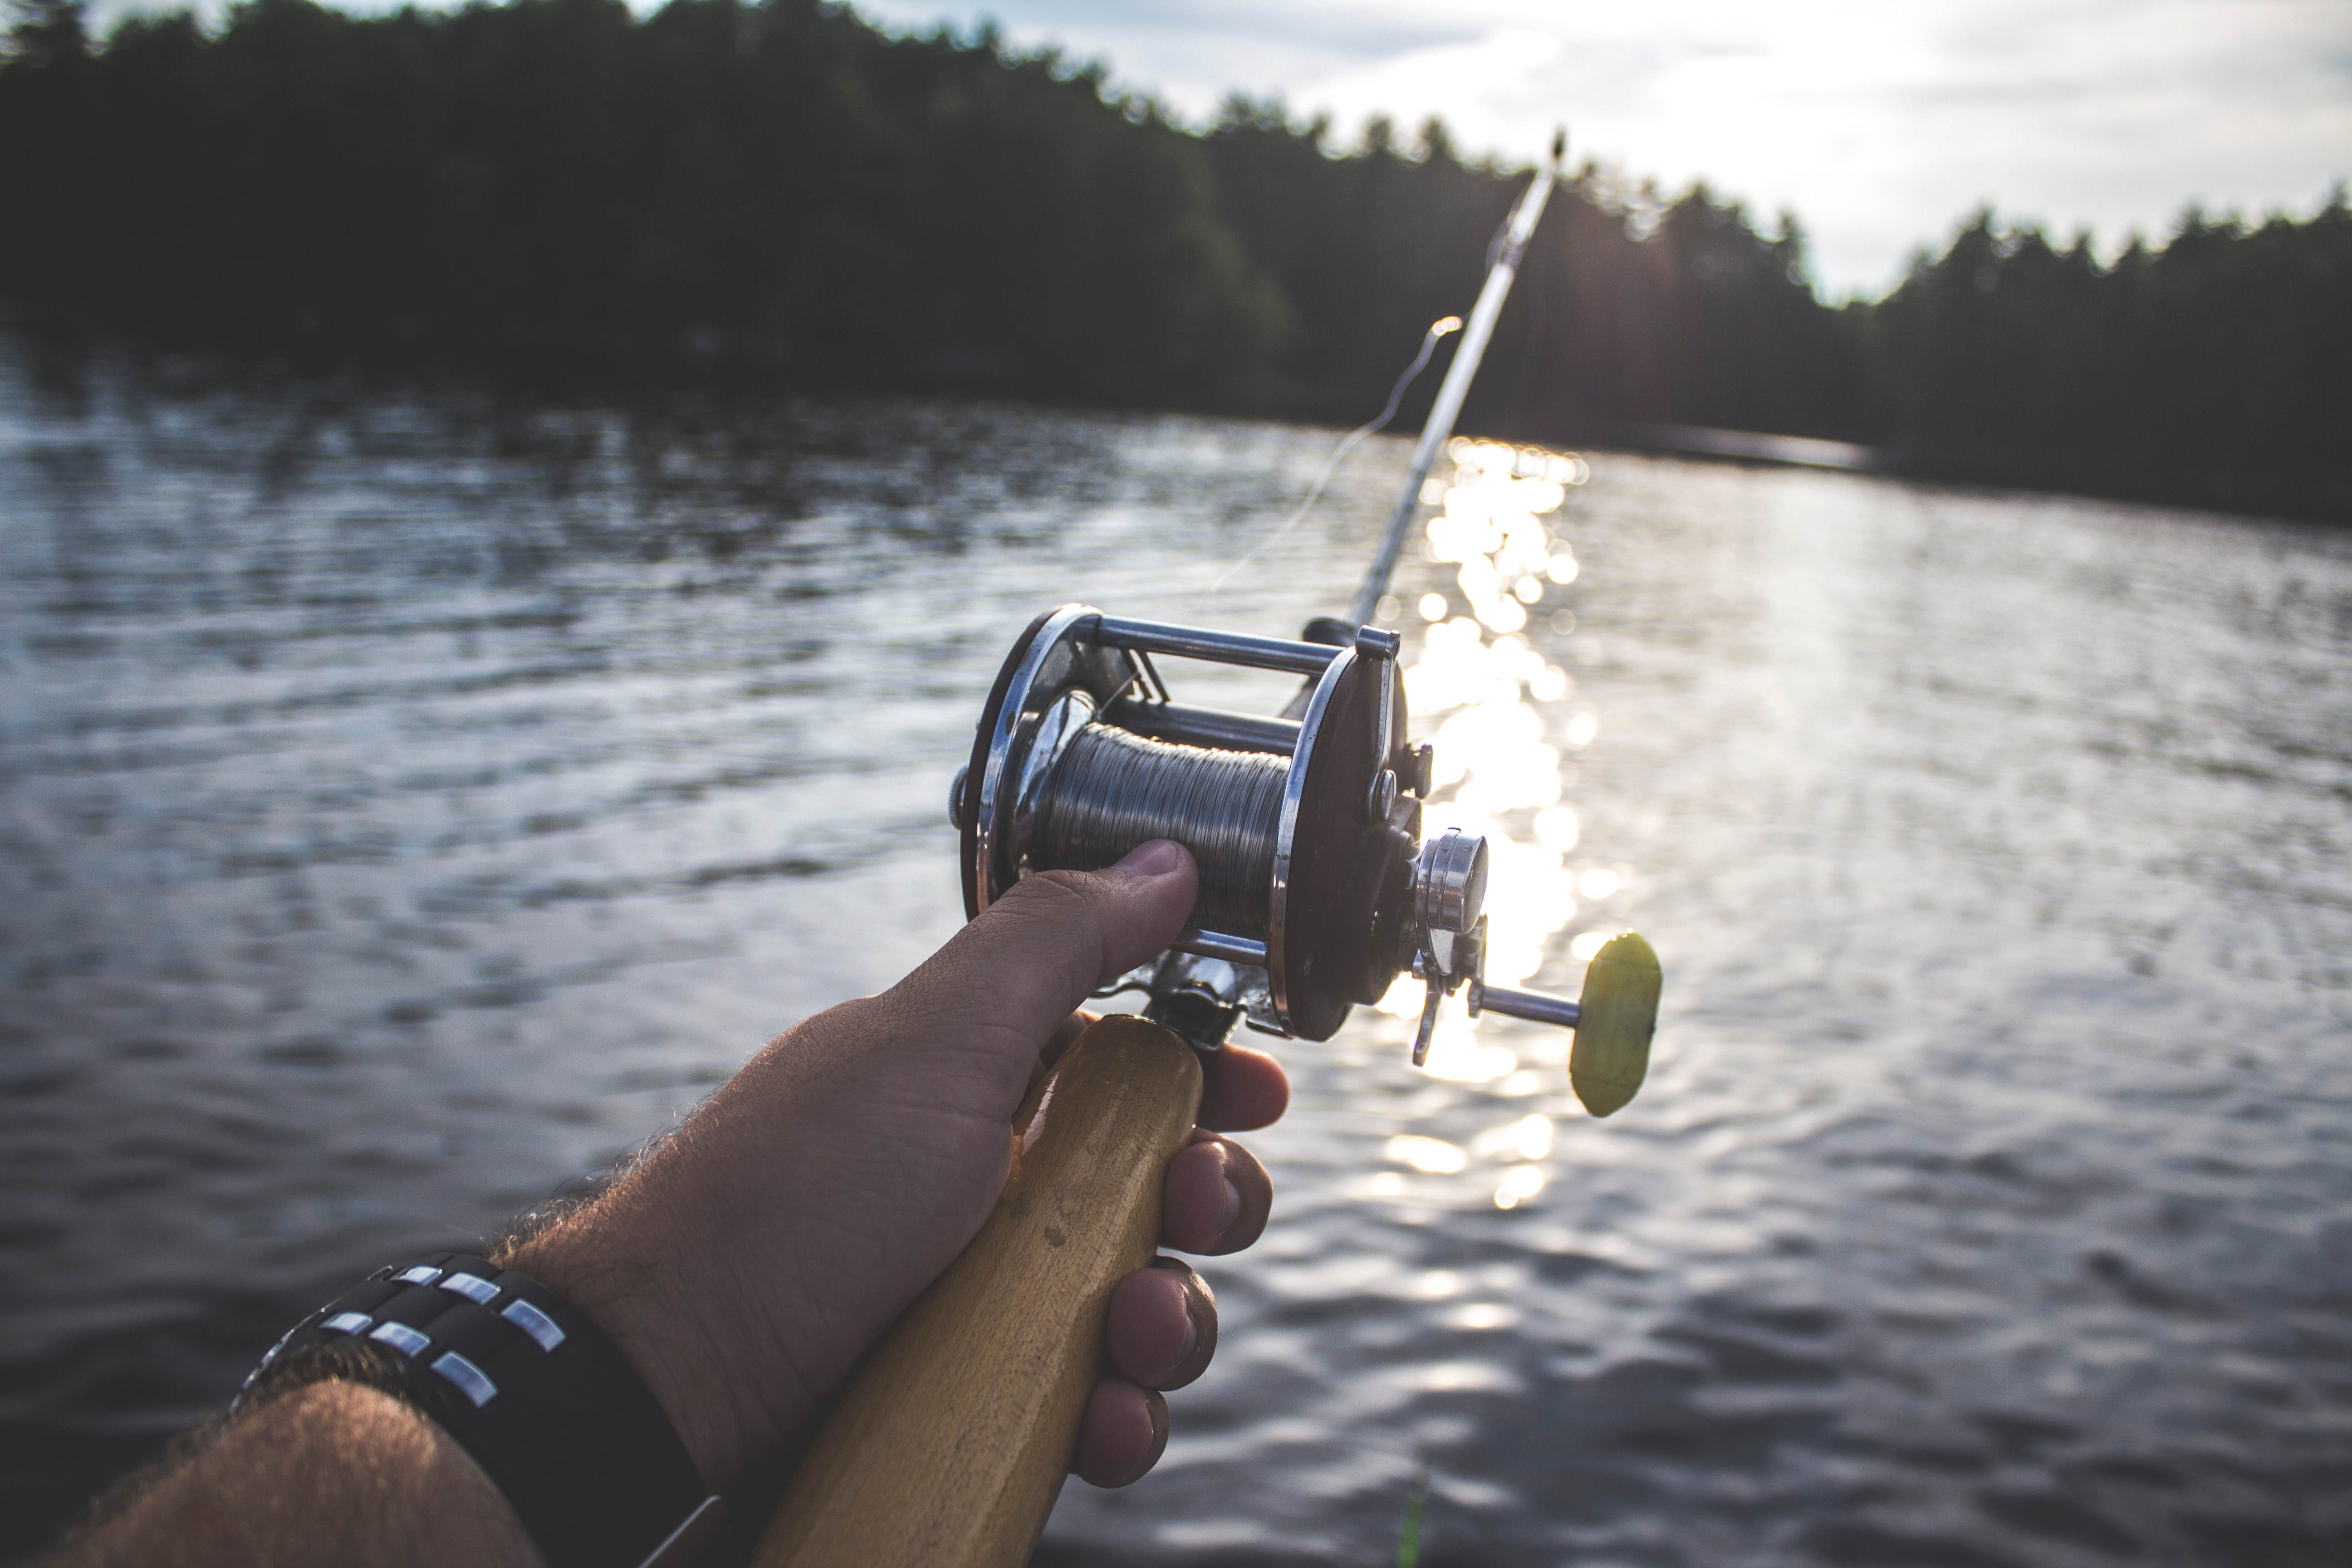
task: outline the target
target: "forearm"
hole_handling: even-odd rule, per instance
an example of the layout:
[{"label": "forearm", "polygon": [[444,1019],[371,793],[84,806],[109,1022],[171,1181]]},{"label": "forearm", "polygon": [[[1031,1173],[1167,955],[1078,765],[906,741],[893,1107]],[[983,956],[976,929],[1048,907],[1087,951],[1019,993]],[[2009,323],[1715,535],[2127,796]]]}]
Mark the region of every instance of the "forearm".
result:
[{"label": "forearm", "polygon": [[[899,986],[807,1019],[761,1052],[667,1142],[587,1207],[475,1267],[471,1288],[512,1269],[575,1316],[582,1344],[609,1341],[668,1418],[697,1501],[794,1436],[874,1340],[965,1247],[997,1198],[1011,1161],[1015,1108],[1073,1006],[1106,980],[1163,947],[1194,903],[1195,878],[1181,849],[1160,844],[1104,874],[1045,873],[1006,896]],[[192,1454],[155,1468],[63,1552],[58,1567],[432,1563],[547,1568],[520,1520],[468,1453],[425,1413],[353,1383],[320,1383],[254,1405]],[[1213,1298],[1190,1268],[1155,1266],[1121,1283],[1105,1337],[1111,1357],[1074,1455],[1078,1472],[1101,1485],[1123,1485],[1149,1468],[1167,1427],[1159,1393],[1198,1376],[1215,1342]],[[1199,1131],[1165,1171],[1161,1236],[1171,1247],[1212,1255],[1248,1246],[1264,1224],[1271,1194],[1264,1169],[1236,1144]],[[1234,1128],[1263,1126],[1279,1116],[1287,1089],[1270,1057],[1233,1046],[1216,1056],[1202,1099],[1202,1121]],[[440,1318],[413,1298],[444,1287],[479,1305],[478,1289],[416,1282],[401,1273],[415,1330]],[[567,1501],[551,1520],[593,1534],[602,1523]],[[499,1398],[526,1398],[527,1377]]]},{"label": "forearm", "polygon": [[293,1390],[234,1420],[202,1447],[139,1479],[121,1502],[64,1549],[55,1568],[390,1568],[427,1563],[509,1568],[543,1568],[541,1557],[503,1499],[468,1456],[429,1418],[380,1391],[331,1381]]}]

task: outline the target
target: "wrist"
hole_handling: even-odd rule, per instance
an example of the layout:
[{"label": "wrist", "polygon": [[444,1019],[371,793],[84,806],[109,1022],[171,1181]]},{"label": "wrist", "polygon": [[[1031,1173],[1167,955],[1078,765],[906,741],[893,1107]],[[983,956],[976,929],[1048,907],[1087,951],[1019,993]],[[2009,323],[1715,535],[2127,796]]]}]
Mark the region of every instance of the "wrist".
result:
[{"label": "wrist", "polygon": [[502,1495],[549,1562],[560,1568],[628,1568],[688,1550],[717,1517],[719,1501],[646,1378],[600,1323],[538,1279],[470,1253],[439,1252],[376,1271],[296,1324],[265,1354],[231,1408],[237,1415],[261,1410],[308,1387],[342,1382],[390,1395],[456,1442]]},{"label": "wrist", "polygon": [[[907,1022],[887,996],[846,1002],[803,1022],[754,1058],[669,1141],[593,1201],[510,1251],[506,1264],[540,1280],[594,1322],[637,1367],[709,1482],[721,1488],[750,1463],[803,1431],[822,1398],[968,1241],[994,1201],[1009,1163],[1017,1077],[1003,1109],[917,1118],[880,1086],[904,1080]],[[905,1175],[910,1148],[935,1174],[927,1191]],[[957,1065],[926,1064],[934,1078]]]},{"label": "wrist", "polygon": [[500,1262],[537,1279],[593,1321],[630,1362],[663,1409],[707,1484],[722,1489],[751,1460],[798,1425],[793,1411],[775,1412],[722,1348],[730,1339],[716,1318],[713,1291],[688,1277],[686,1259],[700,1249],[676,1226],[637,1225],[628,1194],[615,1193],[513,1248]]}]

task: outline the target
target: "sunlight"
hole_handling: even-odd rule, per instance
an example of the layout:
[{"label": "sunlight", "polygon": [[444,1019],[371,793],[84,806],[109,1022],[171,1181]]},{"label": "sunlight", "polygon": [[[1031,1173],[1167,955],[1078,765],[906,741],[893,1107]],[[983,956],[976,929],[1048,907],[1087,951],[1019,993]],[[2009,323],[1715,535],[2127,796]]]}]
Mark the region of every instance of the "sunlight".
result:
[{"label": "sunlight", "polygon": [[1541,1168],[1532,1165],[1520,1165],[1507,1171],[1497,1186],[1493,1200],[1495,1207],[1507,1210],[1516,1207],[1538,1194],[1546,1184],[1546,1176]]},{"label": "sunlight", "polygon": [[1466,1169],[1470,1158],[1464,1150],[1445,1141],[1420,1135],[1402,1134],[1389,1139],[1384,1149],[1385,1155],[1391,1162],[1408,1165],[1425,1173],[1441,1174],[1455,1173]]},{"label": "sunlight", "polygon": [[1470,1152],[1475,1158],[1494,1158],[1501,1154],[1523,1161],[1539,1161],[1550,1152],[1553,1142],[1553,1123],[1550,1118],[1538,1112],[1484,1131],[1472,1139]]},{"label": "sunlight", "polygon": [[[1555,939],[1577,921],[1583,901],[1609,900],[1623,886],[1622,868],[1573,868],[1568,859],[1581,840],[1579,816],[1563,799],[1563,749],[1548,739],[1555,728],[1569,751],[1589,746],[1599,736],[1600,718],[1588,710],[1559,717],[1556,707],[1574,696],[1575,681],[1524,636],[1529,610],[1577,574],[1567,537],[1547,523],[1591,471],[1580,456],[1458,437],[1448,447],[1454,471],[1425,487],[1424,500],[1438,509],[1424,527],[1430,560],[1457,566],[1456,584],[1472,613],[1456,615],[1444,594],[1426,593],[1417,605],[1424,624],[1417,642],[1408,639],[1402,673],[1410,710],[1435,748],[1434,785],[1423,825],[1429,836],[1454,827],[1486,837],[1489,851],[1487,980],[1498,985],[1524,986],[1541,970]],[[1425,1066],[1431,1077],[1451,1081],[1494,1085],[1522,1070],[1518,1052],[1478,1035],[1479,1023],[1456,1001],[1441,1012]],[[1401,975],[1376,1005],[1400,1019],[1418,1017],[1426,994],[1420,982]],[[1589,947],[1579,935],[1570,950],[1587,960],[1606,937],[1595,934]],[[1542,1147],[1549,1149],[1549,1123],[1543,1121]]]}]

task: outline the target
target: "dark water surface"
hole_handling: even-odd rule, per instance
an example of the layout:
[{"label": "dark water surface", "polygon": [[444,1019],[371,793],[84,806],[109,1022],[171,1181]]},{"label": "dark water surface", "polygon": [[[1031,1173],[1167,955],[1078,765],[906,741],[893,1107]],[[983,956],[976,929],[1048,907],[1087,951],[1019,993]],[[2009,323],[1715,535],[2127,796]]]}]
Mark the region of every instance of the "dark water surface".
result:
[{"label": "dark water surface", "polygon": [[[2352,540],[2179,513],[1604,455],[1546,527],[1582,569],[1532,610],[1522,687],[1491,708],[1495,766],[1555,747],[1575,843],[1527,790],[1486,805],[1527,844],[1549,937],[1532,978],[1573,992],[1579,939],[1636,924],[1665,959],[1666,1005],[1650,1086],[1605,1125],[1577,1114],[1553,1037],[1491,1018],[1435,1079],[1405,1066],[1401,1021],[1368,1013],[1328,1046],[1289,1045],[1294,1114],[1255,1139],[1277,1183],[1276,1223],[1255,1252],[1211,1265],[1226,1334],[1157,1475],[1124,1493],[1067,1489],[1040,1561],[1387,1563],[1416,1473],[1428,1475],[1425,1563],[2346,1563],[2352,1544]],[[45,382],[0,359],[0,1551],[26,1551],[103,1479],[217,1405],[282,1325],[376,1263],[474,1236],[654,1131],[795,1016],[892,980],[959,922],[944,787],[1004,646],[1034,610],[1065,600],[1275,634],[1344,602],[1403,461],[1397,444],[1363,453],[1317,513],[1219,593],[1213,580],[1283,517],[1321,462],[1328,435],[1241,423],[910,405],[625,412],[170,385],[103,364]],[[1416,561],[1398,586],[1409,626],[1424,592],[1466,607],[1452,567]]]}]

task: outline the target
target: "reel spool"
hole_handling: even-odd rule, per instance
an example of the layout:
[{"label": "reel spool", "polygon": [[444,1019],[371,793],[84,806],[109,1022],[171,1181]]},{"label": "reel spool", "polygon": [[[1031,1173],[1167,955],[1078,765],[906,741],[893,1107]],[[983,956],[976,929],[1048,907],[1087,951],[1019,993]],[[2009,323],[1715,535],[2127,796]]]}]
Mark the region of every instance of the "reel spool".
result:
[{"label": "reel spool", "polygon": [[[1373,1004],[1407,971],[1428,985],[1412,1060],[1423,1063],[1444,997],[1466,987],[1469,1008],[1578,1029],[1570,1076],[1588,1110],[1603,1116],[1631,1100],[1645,1071],[1660,982],[1656,958],[1638,934],[1617,937],[1592,962],[1580,1002],[1484,984],[1487,844],[1454,829],[1423,842],[1421,806],[1432,785],[1433,749],[1408,745],[1397,634],[1325,620],[1308,630],[1335,641],[1286,641],[1114,617],[1077,604],[1040,615],[1015,643],[998,675],[950,800],[960,834],[966,914],[975,916],[1026,875],[1051,869],[1097,870],[1156,837],[1184,844],[1198,864],[1201,885],[1192,920],[1167,954],[1109,988],[1150,991],[1150,1015],[1207,1051],[1217,1048],[1238,1019],[1279,1036],[1328,1040],[1355,1005]],[[1308,683],[1284,716],[1267,718],[1175,703],[1153,655],[1298,674]]]}]

